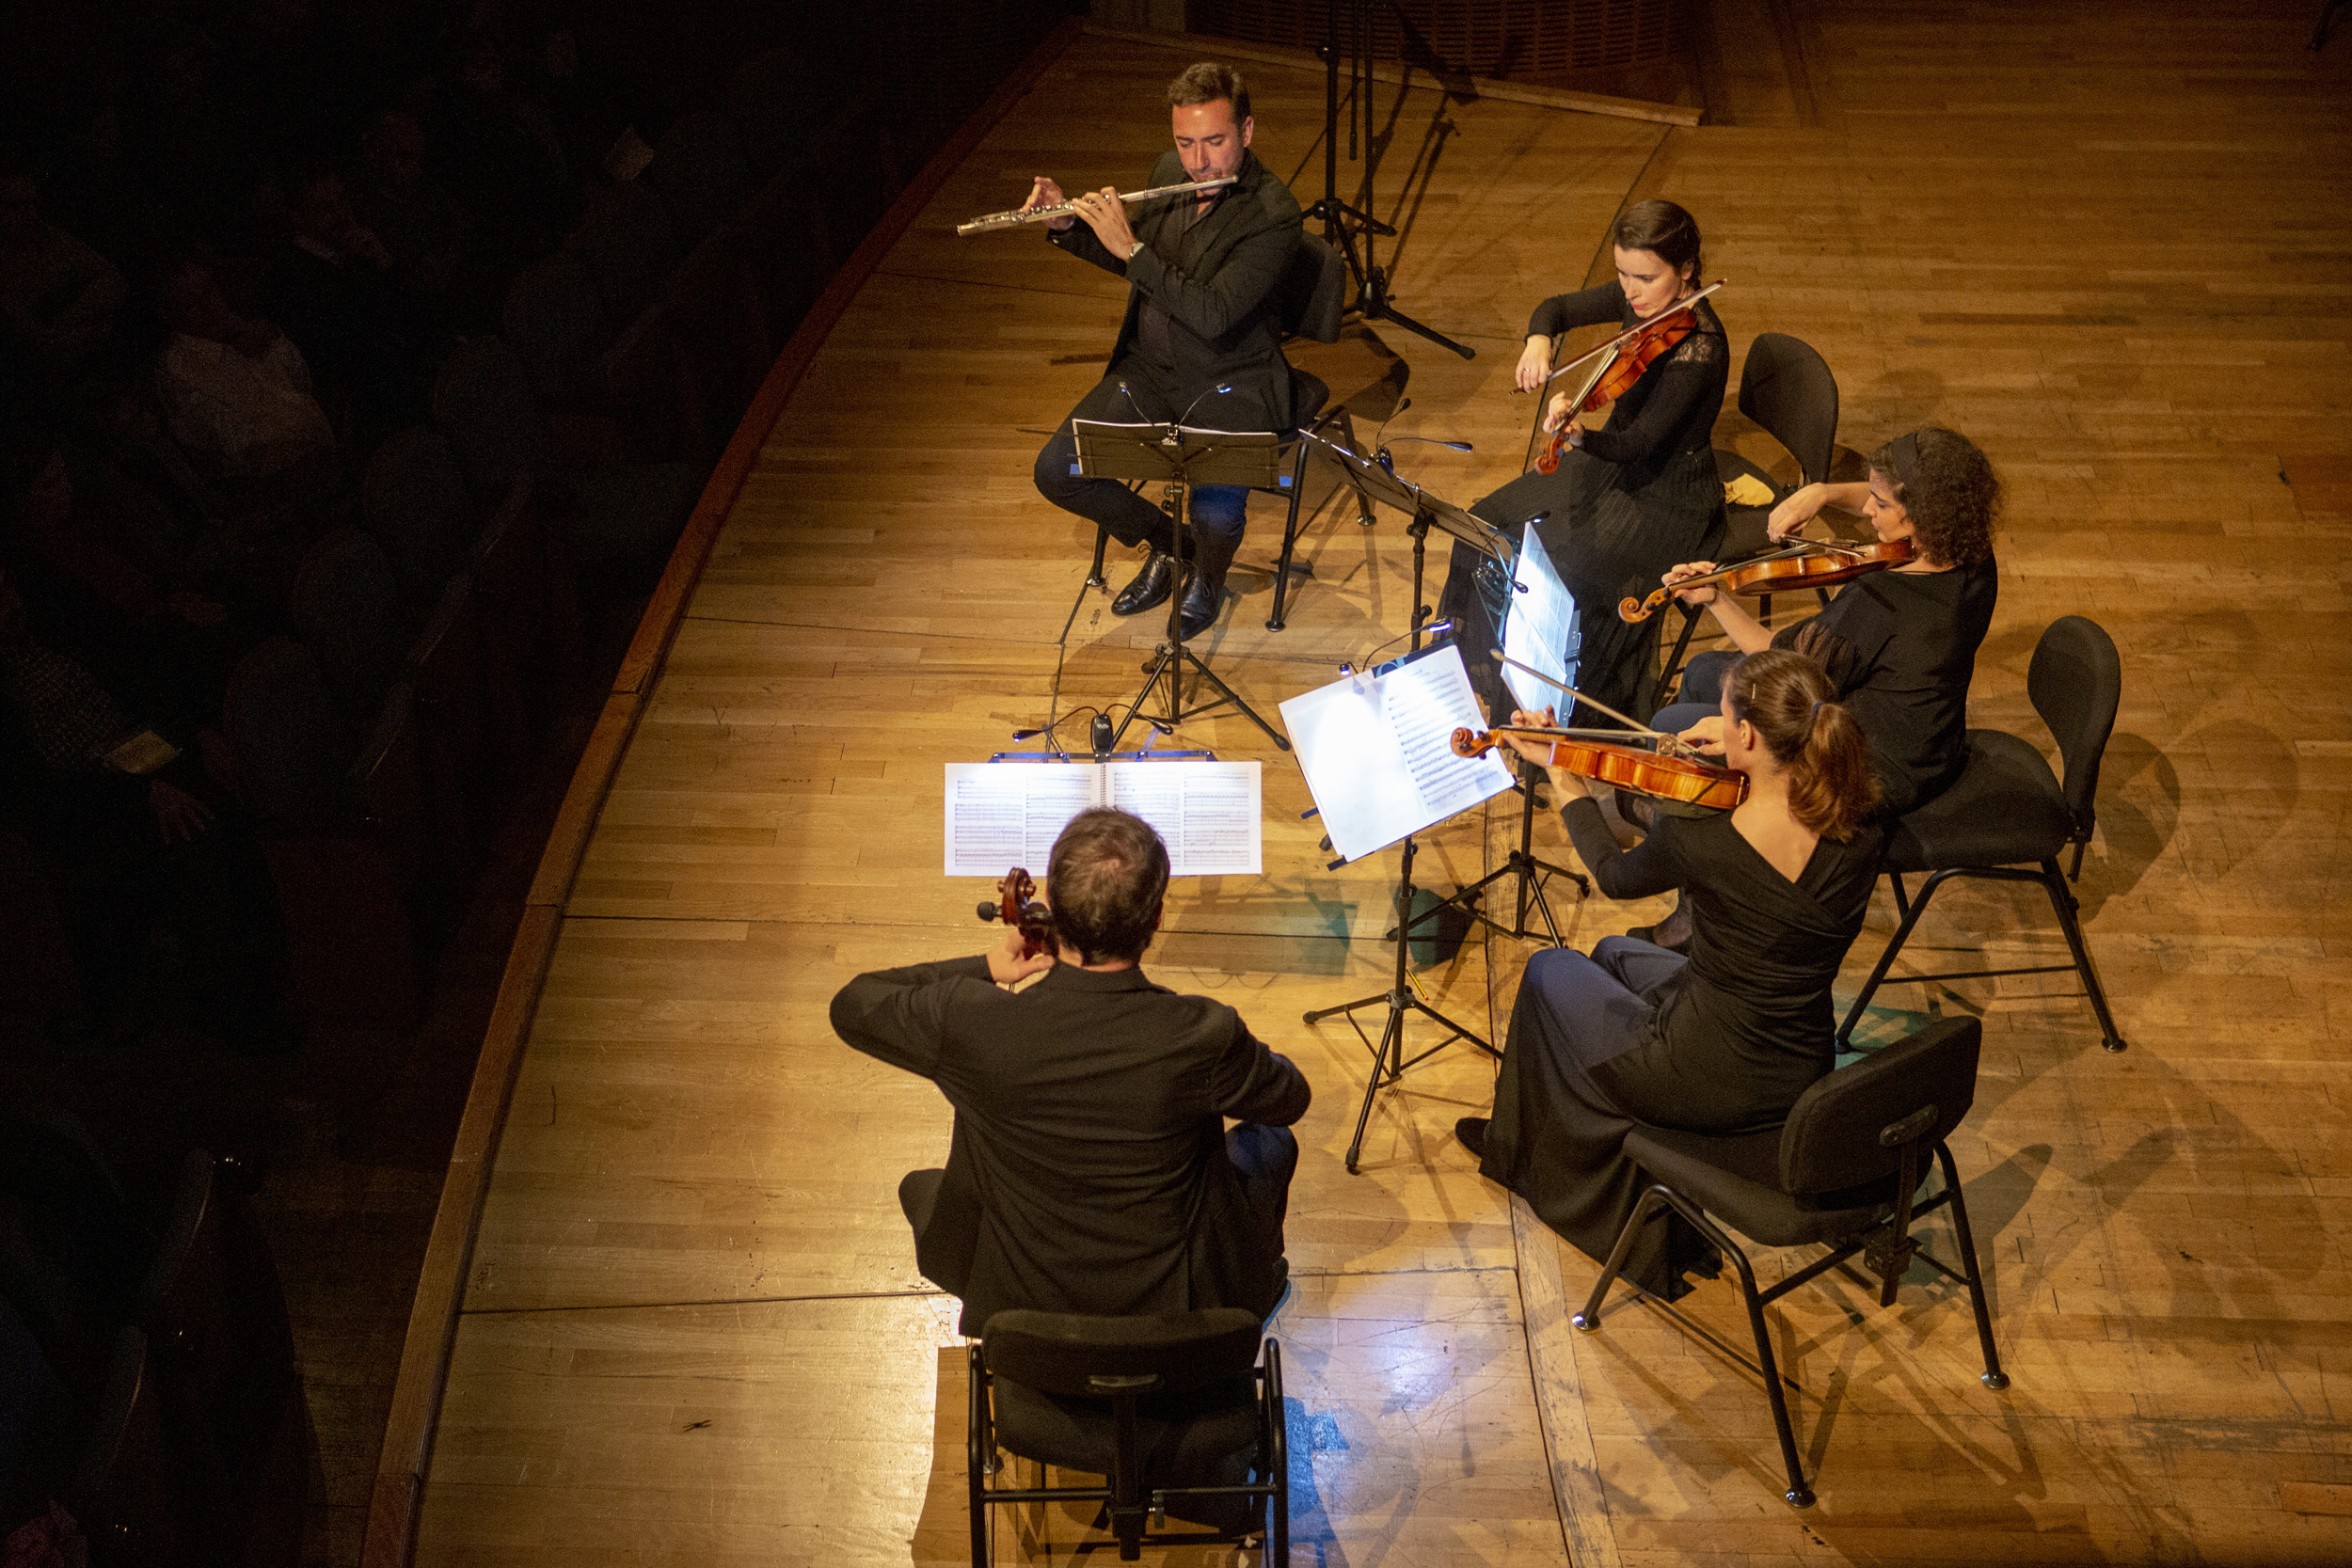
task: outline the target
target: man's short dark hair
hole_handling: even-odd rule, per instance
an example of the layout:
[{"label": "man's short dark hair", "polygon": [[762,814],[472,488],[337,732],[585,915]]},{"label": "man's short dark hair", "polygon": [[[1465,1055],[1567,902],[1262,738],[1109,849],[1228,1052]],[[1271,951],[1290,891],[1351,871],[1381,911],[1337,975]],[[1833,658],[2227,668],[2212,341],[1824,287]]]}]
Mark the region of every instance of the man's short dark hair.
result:
[{"label": "man's short dark hair", "polygon": [[1081,813],[1067,824],[1053,847],[1048,869],[1047,894],[1059,941],[1077,951],[1085,964],[1139,959],[1152,940],[1169,875],[1169,860],[1163,841],[1147,821],[1116,809],[1098,808]]},{"label": "man's short dark hair", "polygon": [[1250,117],[1249,92],[1240,73],[1227,66],[1204,61],[1186,68],[1168,87],[1168,103],[1171,107],[1201,104],[1222,100],[1231,101],[1232,121],[1236,127]]}]

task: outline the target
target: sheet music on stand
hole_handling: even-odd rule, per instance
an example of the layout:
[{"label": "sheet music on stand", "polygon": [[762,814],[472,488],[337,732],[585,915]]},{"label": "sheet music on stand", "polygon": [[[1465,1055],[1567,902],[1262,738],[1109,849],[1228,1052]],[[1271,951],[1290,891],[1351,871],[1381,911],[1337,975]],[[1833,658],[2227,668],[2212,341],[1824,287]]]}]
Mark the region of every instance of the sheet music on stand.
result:
[{"label": "sheet music on stand", "polygon": [[[1578,608],[1538,538],[1536,523],[1528,522],[1515,566],[1516,591],[1510,594],[1503,622],[1502,648],[1506,657],[1552,678],[1552,686],[1520,669],[1505,664],[1502,676],[1520,709],[1537,713],[1560,701],[1560,687],[1573,686],[1581,641]],[[1496,723],[1506,721],[1508,715],[1494,715]]]},{"label": "sheet music on stand", "polygon": [[1486,728],[1457,647],[1446,641],[1283,702],[1280,710],[1334,850],[1355,861],[1505,791],[1515,783],[1512,769],[1494,752],[1474,760],[1454,755],[1450,741],[1456,727]]},{"label": "sheet music on stand", "polygon": [[1263,871],[1262,774],[1258,761],[1169,760],[1096,762],[1078,760],[1045,767],[1013,761],[946,765],[944,862],[946,876],[1001,878],[1010,866],[1026,866],[1042,878],[1054,841],[1071,818],[1087,809],[1114,806],[1151,822],[1168,847],[1173,876],[1254,875]]}]

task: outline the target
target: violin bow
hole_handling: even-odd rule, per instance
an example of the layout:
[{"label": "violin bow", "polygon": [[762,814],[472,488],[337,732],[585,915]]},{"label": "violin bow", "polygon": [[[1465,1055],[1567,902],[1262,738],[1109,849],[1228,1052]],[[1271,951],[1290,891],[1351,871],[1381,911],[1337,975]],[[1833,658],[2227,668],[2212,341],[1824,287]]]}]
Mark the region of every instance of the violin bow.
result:
[{"label": "violin bow", "polygon": [[1650,327],[1675,314],[1691,309],[1700,301],[1726,285],[1727,279],[1720,278],[1715,282],[1624,330],[1614,338],[1573,360],[1555,368],[1546,378],[1543,386],[1548,387],[1551,381],[1591,359],[1621,348],[1629,341]]},{"label": "violin bow", "polygon": [[1664,743],[1677,754],[1691,750],[1677,737],[1656,730],[1582,693],[1572,687],[1509,657],[1499,650],[1489,649],[1490,656],[1504,665],[1526,673],[1629,727],[1635,732]]}]

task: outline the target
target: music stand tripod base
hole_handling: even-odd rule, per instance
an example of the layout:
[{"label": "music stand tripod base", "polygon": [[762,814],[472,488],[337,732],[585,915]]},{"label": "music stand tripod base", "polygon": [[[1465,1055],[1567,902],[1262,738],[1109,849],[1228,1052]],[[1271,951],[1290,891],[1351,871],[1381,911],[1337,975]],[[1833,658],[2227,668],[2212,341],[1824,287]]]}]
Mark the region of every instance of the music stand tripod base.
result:
[{"label": "music stand tripod base", "polygon": [[[1173,424],[1129,424],[1077,420],[1073,426],[1079,468],[1084,477],[1164,483],[1177,548],[1178,588],[1170,594],[1168,637],[1145,670],[1146,679],[1113,737],[1115,750],[1164,676],[1168,684],[1164,722],[1168,727],[1227,704],[1256,725],[1282,751],[1291,751],[1291,742],[1192,652],[1184,634],[1182,610],[1186,580],[1185,559],[1190,537],[1189,499],[1195,483],[1227,484],[1263,489],[1279,489],[1283,442],[1279,433],[1217,431]],[[1216,689],[1218,697],[1187,709],[1183,706],[1182,680],[1186,667]]]},{"label": "music stand tripod base", "polygon": [[[1348,1174],[1358,1174],[1360,1152],[1375,1101],[1381,1089],[1399,1081],[1406,1069],[1458,1040],[1465,1040],[1500,1061],[1502,1053],[1487,1040],[1431,1006],[1411,990],[1407,974],[1412,895],[1412,863],[1418,848],[1412,835],[1404,840],[1397,895],[1397,928],[1391,984],[1389,990],[1343,1005],[1306,1012],[1302,1021],[1310,1026],[1331,1016],[1345,1016],[1375,1059],[1344,1163]],[[1418,1014],[1448,1029],[1447,1037],[1407,1058],[1403,1028],[1406,1016]],[[1375,1045],[1353,1015],[1359,1009],[1383,1005],[1388,1010],[1379,1042]]]}]

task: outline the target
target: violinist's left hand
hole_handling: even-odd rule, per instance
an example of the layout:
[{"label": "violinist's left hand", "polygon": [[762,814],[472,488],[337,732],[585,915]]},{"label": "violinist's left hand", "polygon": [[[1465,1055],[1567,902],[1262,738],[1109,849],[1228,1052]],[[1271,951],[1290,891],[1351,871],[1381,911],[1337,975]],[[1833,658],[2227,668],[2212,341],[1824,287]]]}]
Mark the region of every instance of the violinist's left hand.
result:
[{"label": "violinist's left hand", "polygon": [[986,956],[992,980],[999,985],[1011,986],[1053,968],[1057,960],[1051,952],[1025,956],[1025,942],[1017,924],[1008,924],[1001,941]]},{"label": "violinist's left hand", "polygon": [[1724,751],[1723,732],[1724,720],[1719,715],[1710,715],[1702,718],[1676,737],[1697,750],[1718,753]]},{"label": "violinist's left hand", "polygon": [[1578,445],[1581,431],[1573,422],[1570,405],[1570,393],[1555,393],[1549,403],[1542,428],[1547,434],[1557,433],[1566,426],[1566,438],[1569,445]]}]

